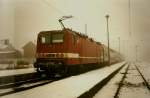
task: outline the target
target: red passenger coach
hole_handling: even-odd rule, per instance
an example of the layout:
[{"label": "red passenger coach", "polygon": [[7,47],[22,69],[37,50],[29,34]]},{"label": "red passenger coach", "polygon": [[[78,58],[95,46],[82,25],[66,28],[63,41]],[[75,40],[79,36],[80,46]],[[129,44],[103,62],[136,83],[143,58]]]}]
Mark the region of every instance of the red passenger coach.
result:
[{"label": "red passenger coach", "polygon": [[96,42],[90,38],[82,34],[80,34],[76,32],[69,29],[65,29],[65,27],[63,30],[45,31],[41,32],[38,34],[37,45],[37,56],[35,64],[34,64],[37,69],[38,73],[40,71],[45,71],[51,74],[65,74],[72,71],[73,70],[77,71],[80,70],[81,67],[87,69],[85,68],[91,66],[89,67],[95,66],[96,63],[97,65],[102,62],[101,61],[102,51],[102,47],[101,43]]}]

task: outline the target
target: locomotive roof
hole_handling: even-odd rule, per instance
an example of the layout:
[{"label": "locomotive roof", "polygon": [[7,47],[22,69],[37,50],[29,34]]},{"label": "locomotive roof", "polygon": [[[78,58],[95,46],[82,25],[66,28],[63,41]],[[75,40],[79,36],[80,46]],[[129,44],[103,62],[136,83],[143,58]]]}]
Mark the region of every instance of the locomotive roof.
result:
[{"label": "locomotive roof", "polygon": [[38,34],[43,34],[51,32],[55,32],[59,33],[60,32],[67,31],[71,33],[73,33],[79,36],[80,37],[91,40],[91,41],[96,43],[97,44],[101,45],[101,43],[99,42],[94,41],[94,40],[86,35],[79,32],[77,32],[67,28],[66,28],[62,30],[56,30],[46,31],[42,31]]},{"label": "locomotive roof", "polygon": [[51,32],[62,32],[62,30],[52,30],[50,31],[42,31],[38,34],[43,34]]}]

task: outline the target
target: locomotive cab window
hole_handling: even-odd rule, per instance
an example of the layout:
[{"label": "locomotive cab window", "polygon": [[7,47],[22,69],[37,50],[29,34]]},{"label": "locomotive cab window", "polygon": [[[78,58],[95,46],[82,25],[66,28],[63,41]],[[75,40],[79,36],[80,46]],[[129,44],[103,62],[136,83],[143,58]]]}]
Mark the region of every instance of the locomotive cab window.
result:
[{"label": "locomotive cab window", "polygon": [[64,34],[62,33],[58,33],[56,34],[52,34],[52,43],[62,43],[64,40]]},{"label": "locomotive cab window", "polygon": [[41,36],[41,39],[40,40],[42,44],[50,44],[51,42],[51,36],[49,35],[45,35]]}]

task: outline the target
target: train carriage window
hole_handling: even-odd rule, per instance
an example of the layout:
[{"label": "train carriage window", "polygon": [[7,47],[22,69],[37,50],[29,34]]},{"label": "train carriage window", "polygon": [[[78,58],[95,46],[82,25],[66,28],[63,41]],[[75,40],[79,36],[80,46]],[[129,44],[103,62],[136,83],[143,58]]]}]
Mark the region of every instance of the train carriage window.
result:
[{"label": "train carriage window", "polygon": [[44,44],[50,44],[51,42],[51,36],[49,35],[42,35],[41,38],[41,43]]},{"label": "train carriage window", "polygon": [[57,34],[52,34],[52,43],[62,43],[64,40],[64,34],[63,33],[59,33]]}]

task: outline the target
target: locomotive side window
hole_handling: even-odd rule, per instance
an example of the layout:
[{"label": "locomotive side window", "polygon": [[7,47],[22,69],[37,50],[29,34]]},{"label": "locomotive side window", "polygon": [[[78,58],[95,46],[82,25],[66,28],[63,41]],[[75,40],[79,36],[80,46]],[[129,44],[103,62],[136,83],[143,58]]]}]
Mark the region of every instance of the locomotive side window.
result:
[{"label": "locomotive side window", "polygon": [[64,40],[64,34],[62,33],[58,33],[60,34],[52,34],[52,43],[62,43]]},{"label": "locomotive side window", "polygon": [[45,35],[41,36],[41,43],[44,44],[50,44],[51,42],[51,36],[49,35]]}]

